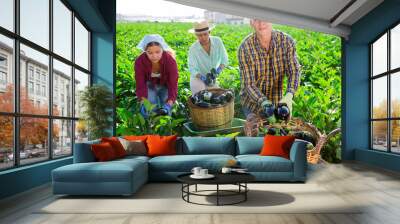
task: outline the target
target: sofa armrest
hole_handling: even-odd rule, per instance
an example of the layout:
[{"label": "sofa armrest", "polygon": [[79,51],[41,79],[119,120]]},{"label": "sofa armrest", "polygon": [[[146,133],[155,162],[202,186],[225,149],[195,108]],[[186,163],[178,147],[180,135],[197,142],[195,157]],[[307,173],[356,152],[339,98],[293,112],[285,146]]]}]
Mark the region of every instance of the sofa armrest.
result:
[{"label": "sofa armrest", "polygon": [[95,162],[96,160],[91,150],[91,145],[100,143],[100,140],[93,140],[95,141],[91,141],[79,143],[75,143],[74,146],[73,159],[73,163],[78,163]]},{"label": "sofa armrest", "polygon": [[306,180],[307,162],[307,158],[306,153],[307,147],[306,147],[308,142],[301,140],[295,140],[291,147],[290,154],[290,159],[293,163],[294,167],[294,172],[293,170],[294,175],[293,177],[295,181],[304,181]]}]

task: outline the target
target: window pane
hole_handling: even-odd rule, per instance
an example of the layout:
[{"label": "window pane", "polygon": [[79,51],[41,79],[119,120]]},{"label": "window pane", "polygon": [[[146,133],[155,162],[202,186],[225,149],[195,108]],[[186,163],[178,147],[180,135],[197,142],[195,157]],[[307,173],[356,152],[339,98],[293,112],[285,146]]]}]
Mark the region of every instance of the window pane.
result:
[{"label": "window pane", "polygon": [[20,122],[20,164],[25,164],[37,162],[42,160],[46,160],[49,158],[48,149],[48,119],[38,118],[21,117]]},{"label": "window pane", "polygon": [[385,34],[374,43],[372,47],[373,48],[372,57],[373,76],[374,75],[380,74],[387,71],[387,34]]},{"label": "window pane", "polygon": [[20,105],[21,113],[29,114],[33,114],[48,115],[48,106],[49,102],[48,91],[48,64],[49,58],[48,56],[37,51],[22,44],[21,45],[21,59],[20,78],[21,82],[20,95]]},{"label": "window pane", "polygon": [[13,0],[1,0],[0,15],[0,26],[7,29],[11,31],[14,31],[13,24],[14,11]]},{"label": "window pane", "polygon": [[391,139],[392,143],[391,148],[391,152],[393,152],[400,153],[400,120],[393,120],[395,121],[391,121]]},{"label": "window pane", "polygon": [[373,149],[385,151],[387,151],[387,121],[373,121],[372,124],[372,128],[373,136],[372,134],[373,144]]},{"label": "window pane", "polygon": [[22,36],[39,45],[43,47],[48,49],[49,43],[49,0],[34,0],[36,1],[28,0],[20,0],[20,31]]},{"label": "window pane", "polygon": [[0,116],[0,166],[0,170],[3,169],[7,168],[12,167],[14,163],[13,148],[13,118],[9,116]]},{"label": "window pane", "polygon": [[391,30],[391,69],[394,69],[400,67],[400,24]]},{"label": "window pane", "polygon": [[81,112],[80,101],[80,96],[81,92],[85,89],[85,87],[89,86],[89,75],[80,71],[80,70],[75,69],[75,117],[80,117]]},{"label": "window pane", "polygon": [[58,157],[72,154],[72,121],[70,120],[54,120],[53,123],[53,157]]},{"label": "window pane", "polygon": [[53,60],[53,115],[67,117],[72,117],[72,78],[71,71],[72,73],[71,67],[57,60]]},{"label": "window pane", "polygon": [[373,102],[373,118],[387,118],[387,77],[386,76],[373,80],[373,88],[372,92]]},{"label": "window pane", "polygon": [[400,88],[399,90],[400,82],[400,72],[396,73],[391,75],[391,116],[394,117],[400,117]]},{"label": "window pane", "polygon": [[54,16],[53,25],[53,51],[58,54],[68,59],[68,60],[72,60],[71,55],[71,51],[72,45],[71,41],[72,35],[72,26],[71,22],[72,14],[70,10],[59,0],[53,0],[53,18]]},{"label": "window pane", "polygon": [[88,140],[88,130],[86,122],[83,120],[77,120],[79,121],[75,121],[75,143],[82,142],[84,142]]},{"label": "window pane", "polygon": [[14,112],[14,88],[13,57],[13,40],[2,35],[0,35],[0,112]]},{"label": "window pane", "polygon": [[86,29],[80,22],[76,17],[75,19],[75,63],[79,65],[84,68],[89,69],[89,59],[88,61],[89,53],[89,33]]}]

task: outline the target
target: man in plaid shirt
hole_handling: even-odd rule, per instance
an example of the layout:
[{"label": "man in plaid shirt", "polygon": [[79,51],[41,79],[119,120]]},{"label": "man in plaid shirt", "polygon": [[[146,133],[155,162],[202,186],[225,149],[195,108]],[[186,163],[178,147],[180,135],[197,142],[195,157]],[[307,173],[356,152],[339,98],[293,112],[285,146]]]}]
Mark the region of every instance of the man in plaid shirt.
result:
[{"label": "man in plaid shirt", "polygon": [[[297,58],[295,44],[294,40],[288,35],[279,31],[272,30],[272,24],[268,22],[254,19],[250,22],[255,32],[246,37],[241,44],[238,51],[238,56],[241,79],[241,90],[240,94],[242,107],[245,115],[252,113],[258,114],[266,109],[269,105],[275,105],[275,108],[280,103],[285,103],[292,112],[292,100],[300,81],[300,66]],[[283,86],[285,73],[287,77],[287,84],[286,93],[283,97]]]}]

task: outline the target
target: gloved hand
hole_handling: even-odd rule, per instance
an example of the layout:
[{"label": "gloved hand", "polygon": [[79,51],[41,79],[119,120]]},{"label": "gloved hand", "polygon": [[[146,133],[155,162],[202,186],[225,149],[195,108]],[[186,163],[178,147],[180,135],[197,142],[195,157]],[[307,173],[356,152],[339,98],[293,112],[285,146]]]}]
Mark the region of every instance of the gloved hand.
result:
[{"label": "gloved hand", "polygon": [[289,109],[291,115],[292,111],[293,98],[293,94],[289,92],[287,93],[286,93],[284,97],[279,101],[279,104],[286,104]]},{"label": "gloved hand", "polygon": [[207,73],[206,78],[205,84],[208,86],[211,86],[215,84],[215,82],[216,76],[212,73]]},{"label": "gloved hand", "polygon": [[219,66],[216,70],[216,74],[219,75],[222,71],[223,70],[221,66]]},{"label": "gloved hand", "polygon": [[205,83],[207,79],[206,75],[201,74],[200,73],[198,78],[201,80]]},{"label": "gloved hand", "polygon": [[140,112],[141,114],[144,118],[148,118],[149,115],[144,105],[145,104],[141,104],[140,108]]},{"label": "gloved hand", "polygon": [[167,111],[167,115],[171,115],[172,105],[171,105],[167,103],[165,103],[162,108],[166,110]]},{"label": "gloved hand", "polygon": [[262,115],[266,117],[267,118],[268,118],[274,115],[275,108],[272,102],[266,99],[265,100],[261,102],[260,107],[261,105],[261,111]]}]

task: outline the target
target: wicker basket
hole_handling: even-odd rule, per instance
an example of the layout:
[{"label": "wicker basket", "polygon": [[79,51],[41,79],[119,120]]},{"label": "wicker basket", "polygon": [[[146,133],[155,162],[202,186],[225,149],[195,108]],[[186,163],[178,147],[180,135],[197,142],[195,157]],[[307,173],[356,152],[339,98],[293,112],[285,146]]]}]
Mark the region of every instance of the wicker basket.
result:
[{"label": "wicker basket", "polygon": [[[208,108],[200,107],[192,103],[191,99],[189,97],[188,104],[191,118],[197,129],[201,130],[205,130],[215,128],[223,128],[228,126],[233,119],[234,115],[234,96],[229,103],[228,101],[226,104],[214,107]],[[218,94],[227,91],[223,89],[218,88],[214,89],[207,89],[214,94]]]},{"label": "wicker basket", "polygon": [[318,163],[320,159],[320,155],[316,149],[314,148],[310,150],[307,150],[307,159],[308,163],[312,164],[316,164]]}]

